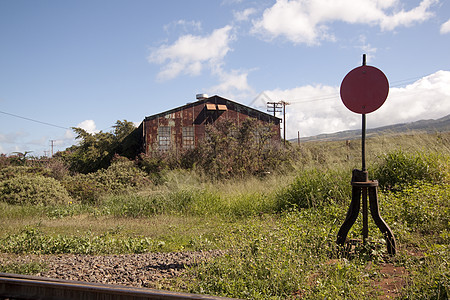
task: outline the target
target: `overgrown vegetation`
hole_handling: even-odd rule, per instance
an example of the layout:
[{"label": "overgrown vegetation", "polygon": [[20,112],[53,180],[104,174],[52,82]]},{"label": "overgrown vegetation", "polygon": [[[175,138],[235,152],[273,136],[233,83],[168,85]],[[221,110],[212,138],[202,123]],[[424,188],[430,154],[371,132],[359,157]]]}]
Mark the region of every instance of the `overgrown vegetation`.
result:
[{"label": "overgrown vegetation", "polygon": [[64,188],[57,180],[39,175],[29,176],[20,175],[0,182],[0,200],[9,204],[20,204],[43,205],[51,205],[62,204],[70,202],[71,200],[68,193]]},{"label": "overgrown vegetation", "polygon": [[[360,148],[357,142],[312,142],[286,148],[269,145],[270,132],[262,128],[258,136],[250,128],[257,125],[250,122],[241,128],[227,123],[208,129],[210,138],[202,147],[182,154],[167,153],[161,156],[141,157],[131,160],[116,155],[117,141],[124,139],[119,130],[109,135],[83,135],[79,147],[49,161],[0,157],[0,252],[19,255],[76,253],[98,255],[110,253],[141,253],[155,251],[173,251],[222,249],[225,254],[189,268],[183,278],[160,284],[169,289],[248,299],[351,299],[376,298],[384,293],[381,282],[387,276],[381,272],[381,265],[390,264],[405,269],[404,285],[396,295],[404,299],[447,299],[449,295],[450,269],[450,184],[450,133],[375,137],[368,140],[368,161],[370,178],[380,180],[379,197],[381,214],[395,234],[398,245],[397,257],[388,257],[382,234],[369,218],[369,244],[358,243],[353,251],[345,256],[336,245],[336,234],[345,217],[351,197],[351,170],[358,165]],[[0,271],[34,274],[46,267],[33,262],[21,265],[11,262],[1,266]],[[360,217],[349,234],[349,238],[360,239],[362,226]],[[93,148],[110,149],[101,153]],[[117,123],[125,129],[128,123]]]},{"label": "overgrown vegetation", "polygon": [[255,119],[248,118],[238,126],[230,120],[218,121],[206,126],[206,137],[196,148],[185,150],[180,153],[164,152],[153,152],[150,157],[141,156],[138,162],[141,167],[151,173],[156,173],[164,169],[185,169],[192,170],[203,175],[211,180],[226,179],[253,175],[262,176],[276,170],[287,169],[292,166],[292,159],[297,155],[295,151],[286,150],[274,137],[273,125],[264,124]]},{"label": "overgrown vegetation", "polygon": [[117,232],[113,231],[97,236],[89,234],[81,236],[62,236],[64,235],[49,236],[41,233],[39,229],[34,227],[27,227],[18,234],[9,235],[0,240],[0,252],[23,254],[58,254],[67,253],[90,254],[119,253],[143,253],[158,249],[155,244],[151,239],[143,237],[125,237],[117,238]]},{"label": "overgrown vegetation", "polygon": [[118,120],[114,126],[114,132],[101,132],[92,134],[81,128],[72,128],[77,135],[76,138],[80,141],[78,145],[75,145],[63,152],[56,154],[66,162],[72,171],[86,174],[109,166],[111,160],[115,154],[121,152],[121,144],[127,136],[129,136],[135,129],[134,124],[125,120],[123,121]]},{"label": "overgrown vegetation", "polygon": [[446,165],[449,163],[448,158],[441,157],[438,153],[428,152],[416,152],[410,153],[400,150],[397,150],[384,154],[374,169],[374,177],[378,179],[381,188],[392,190],[402,190],[403,187],[412,183],[418,180],[429,182],[438,183],[442,181],[446,176]]}]

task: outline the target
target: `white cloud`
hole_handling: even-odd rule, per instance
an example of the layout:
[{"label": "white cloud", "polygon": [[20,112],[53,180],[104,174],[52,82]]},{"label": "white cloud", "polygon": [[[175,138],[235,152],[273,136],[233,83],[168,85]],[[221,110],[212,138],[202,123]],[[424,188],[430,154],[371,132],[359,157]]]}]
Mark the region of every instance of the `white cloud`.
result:
[{"label": "white cloud", "polygon": [[[223,69],[224,61],[224,57],[231,51],[230,44],[234,39],[232,32],[233,27],[229,25],[222,28],[214,30],[210,35],[205,36],[183,35],[171,45],[164,45],[153,51],[148,58],[149,62],[163,65],[158,75],[158,79],[163,80],[170,80],[182,74],[194,76],[200,74],[206,68],[212,76],[218,78],[218,84],[207,89],[207,92],[213,94],[219,94],[225,97],[236,98],[247,97],[254,93],[247,80],[248,75],[248,71],[238,70],[234,70],[228,71]],[[252,14],[250,10],[244,14]]]},{"label": "white cloud", "polygon": [[433,16],[433,13],[429,11],[430,7],[439,0],[424,0],[417,6],[407,11],[400,9],[401,5],[400,0],[360,0],[356,1],[352,0],[317,0],[313,1],[301,0],[278,0],[273,6],[265,10],[261,19],[254,21],[252,32],[259,34],[268,39],[272,39],[277,37],[282,36],[294,43],[304,43],[310,45],[314,45],[318,44],[323,40],[334,40],[335,38],[328,26],[335,22],[343,22],[351,24],[364,24],[372,26],[377,25],[383,30],[392,30],[400,26],[410,26],[416,23],[422,22]]},{"label": "white cloud", "polygon": [[392,122],[398,123],[415,121],[421,119],[431,119],[441,117],[450,113],[450,71],[438,71],[438,72],[422,78],[413,83],[402,88],[391,88],[388,98],[385,104],[378,111],[374,112],[374,125],[380,126],[387,123]]},{"label": "white cloud", "polygon": [[[263,91],[273,101],[283,100],[291,103],[286,109],[287,138],[296,138],[298,130],[301,136],[310,136],[325,133],[331,133],[351,129],[359,129],[361,125],[361,116],[346,109],[339,96],[339,87],[318,85],[314,86],[306,86],[285,90],[279,90]],[[411,122],[423,119],[435,119],[450,114],[450,71],[439,71],[433,74],[426,76],[407,86],[398,88],[390,88],[389,95],[383,106],[376,111],[367,115],[367,127],[371,128],[401,123]],[[266,107],[258,107],[265,111]]]},{"label": "white cloud", "polygon": [[356,46],[360,49],[365,53],[367,54],[367,63],[370,63],[370,59],[371,60],[375,58],[375,54],[377,50],[377,48],[373,47],[369,42],[368,44],[367,40],[366,36],[360,34],[359,41],[361,44],[360,46]]},{"label": "white cloud", "polygon": [[440,32],[441,34],[445,34],[450,33],[450,18],[449,20],[441,25]]},{"label": "white cloud", "polygon": [[96,125],[94,121],[92,120],[85,120],[77,125],[76,127],[84,129],[87,132],[92,134],[97,133],[100,131],[96,129]]},{"label": "white cloud", "polygon": [[[30,137],[30,135],[23,131],[16,131],[14,132],[10,132],[5,134],[1,133],[0,134],[0,143],[4,144],[8,144],[11,145],[19,143],[19,144],[23,144],[26,139]],[[10,147],[5,147],[8,148],[12,148]]]},{"label": "white cloud", "polygon": [[75,139],[75,135],[73,131],[71,130],[73,129],[70,129],[66,130],[63,138],[69,140],[71,140]]},{"label": "white cloud", "polygon": [[219,84],[211,87],[207,89],[209,94],[217,94],[227,98],[236,99],[248,98],[250,95],[254,94],[254,90],[250,86],[247,79],[248,77],[248,72],[240,70],[233,70],[229,72],[224,71],[222,68],[218,67],[212,73],[219,78]]},{"label": "white cloud", "polygon": [[200,31],[202,29],[202,25],[200,21],[196,21],[177,20],[172,22],[168,24],[163,27],[166,32],[168,33],[173,30],[177,28],[181,28],[183,32],[184,31],[187,32],[192,29],[196,31]]},{"label": "white cloud", "polygon": [[408,11],[401,10],[391,15],[384,15],[380,20],[380,27],[384,30],[392,30],[399,26],[410,26],[416,23],[423,22],[430,18],[434,15],[429,9],[432,5],[438,2],[438,0],[422,0],[418,6]]},{"label": "white cloud", "polygon": [[[288,138],[292,138],[297,136],[298,130],[301,136],[309,136],[321,133],[345,130],[347,119],[342,115],[346,108],[342,106],[339,97],[339,88],[337,87],[318,85],[306,85],[308,86],[297,87],[292,89],[264,91],[264,94],[273,101],[277,102],[282,100],[289,103],[286,107],[286,130]],[[258,107],[262,110],[266,110],[266,107]],[[356,121],[352,120],[353,124]]]},{"label": "white cloud", "polygon": [[251,15],[252,15],[256,13],[256,9],[252,8],[247,8],[246,10],[234,12],[234,17],[236,21],[247,21]]},{"label": "white cloud", "polygon": [[7,141],[6,135],[0,133],[0,142],[2,142],[2,143],[6,141]]},{"label": "white cloud", "polygon": [[221,5],[231,5],[238,4],[243,2],[243,0],[222,0]]},{"label": "white cloud", "polygon": [[210,67],[221,63],[223,59],[231,49],[229,45],[233,38],[231,33],[232,27],[228,25],[222,28],[214,30],[209,36],[195,36],[190,34],[181,36],[172,45],[163,45],[153,51],[148,58],[149,62],[163,65],[161,70],[158,75],[158,79],[163,80],[169,80],[175,78],[181,74],[185,74],[193,76],[199,75],[205,66]]}]

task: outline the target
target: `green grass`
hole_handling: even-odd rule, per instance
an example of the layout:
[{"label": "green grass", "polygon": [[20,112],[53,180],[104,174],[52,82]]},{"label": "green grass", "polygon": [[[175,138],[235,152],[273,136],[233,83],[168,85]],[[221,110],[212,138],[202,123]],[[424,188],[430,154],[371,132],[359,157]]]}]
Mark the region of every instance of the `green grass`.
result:
[{"label": "green grass", "polygon": [[216,258],[213,262],[204,263],[190,270],[188,289],[192,292],[202,292],[215,295],[224,295],[246,299],[285,299],[291,297],[295,294],[300,294],[304,297],[314,299],[321,298],[340,299],[360,299],[366,293],[373,294],[369,287],[372,274],[365,267],[367,261],[357,257],[351,261],[343,259],[339,261],[335,240],[335,233],[338,229],[341,210],[331,207],[325,207],[298,211],[290,211],[277,216],[264,216],[235,227],[226,241],[228,251],[224,256]]},{"label": "green grass", "polygon": [[[448,164],[450,155],[450,134],[371,137],[367,145],[370,178],[382,181],[383,186],[378,190],[381,214],[393,231],[398,243],[398,255],[394,258],[387,257],[384,238],[369,216],[370,245],[357,245],[357,251],[350,256],[343,256],[336,247],[336,234],[345,217],[351,197],[351,169],[359,166],[360,144],[356,141],[346,142],[304,143],[297,149],[298,159],[292,170],[266,176],[224,180],[209,180],[193,171],[181,170],[163,171],[158,185],[147,185],[143,188],[102,193],[93,200],[47,205],[16,205],[0,202],[0,252],[21,254],[44,254],[81,253],[99,255],[110,253],[139,253],[155,251],[173,251],[223,249],[225,254],[203,263],[191,267],[183,277],[161,284],[168,289],[248,299],[352,299],[375,298],[383,293],[374,283],[382,279],[380,264],[387,262],[406,269],[406,284],[400,294],[403,299],[444,299],[449,296],[450,228],[450,169]],[[22,264],[5,264],[0,267],[7,272],[32,274],[45,267],[33,263]],[[347,237],[361,239],[362,221],[359,217]]]},{"label": "green grass", "polygon": [[45,271],[47,267],[45,264],[36,262],[30,262],[28,263],[9,263],[4,265],[0,265],[0,272],[3,273],[23,274],[24,275],[33,275]]}]

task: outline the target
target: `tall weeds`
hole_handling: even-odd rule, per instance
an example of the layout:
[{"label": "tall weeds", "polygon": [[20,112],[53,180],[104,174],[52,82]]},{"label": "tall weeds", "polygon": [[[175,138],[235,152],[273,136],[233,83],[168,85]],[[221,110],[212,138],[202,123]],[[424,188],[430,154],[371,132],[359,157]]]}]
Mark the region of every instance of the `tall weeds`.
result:
[{"label": "tall weeds", "polygon": [[373,169],[373,176],[378,179],[381,188],[392,190],[400,190],[403,186],[412,184],[416,181],[422,181],[440,183],[446,176],[446,164],[448,164],[448,159],[436,153],[428,152],[416,152],[410,153],[400,150],[396,150],[383,155],[382,155],[380,160]]},{"label": "tall weeds", "polygon": [[293,207],[296,208],[301,208],[322,207],[333,203],[342,204],[349,194],[351,190],[348,172],[341,170],[336,170],[320,171],[317,169],[308,169],[300,172],[294,179],[292,183],[284,187],[280,188],[276,196],[276,208],[279,212]]}]

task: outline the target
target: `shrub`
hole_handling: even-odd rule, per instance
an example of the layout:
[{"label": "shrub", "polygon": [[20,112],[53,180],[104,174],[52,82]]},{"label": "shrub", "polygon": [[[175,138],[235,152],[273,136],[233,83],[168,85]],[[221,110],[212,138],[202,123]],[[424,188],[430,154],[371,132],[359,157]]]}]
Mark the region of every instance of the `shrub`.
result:
[{"label": "shrub", "polygon": [[51,158],[46,165],[46,167],[49,171],[50,173],[49,175],[54,178],[58,180],[62,180],[65,176],[69,175],[69,171],[68,167],[64,162],[62,159],[55,158]]},{"label": "shrub", "polygon": [[73,176],[68,176],[63,179],[62,183],[72,198],[79,200],[82,204],[92,204],[96,203],[103,194],[108,191],[96,181],[91,178],[93,177],[88,175],[82,174],[77,174]]},{"label": "shrub", "polygon": [[37,166],[38,167],[26,166],[8,166],[0,170],[0,181],[9,179],[20,176],[35,175],[40,175],[46,177],[50,177],[51,175],[51,170],[50,170],[46,168]]},{"label": "shrub", "polygon": [[0,181],[14,177],[24,175],[41,175],[45,177],[51,177],[60,180],[64,178],[69,172],[67,167],[62,160],[58,159],[50,159],[43,162],[34,163],[34,161],[28,161],[28,165],[22,165],[18,166],[10,165],[0,168]]},{"label": "shrub", "polygon": [[10,204],[28,204],[51,205],[71,202],[71,198],[65,188],[56,180],[52,178],[48,178],[41,175],[31,176],[24,176],[20,175],[0,182],[0,201],[6,202]]},{"label": "shrub", "polygon": [[113,162],[109,168],[100,170],[94,173],[84,174],[78,174],[71,177],[67,177],[63,180],[63,184],[69,192],[71,196],[79,200],[83,203],[94,203],[98,201],[101,195],[106,193],[117,192],[130,191],[147,186],[151,183],[145,172],[136,167],[132,161],[124,160],[120,159]]},{"label": "shrub", "polygon": [[373,175],[379,182],[381,188],[393,190],[401,190],[403,185],[413,183],[414,181],[421,180],[429,182],[440,182],[445,177],[444,168],[442,162],[443,158],[434,153],[407,153],[401,150],[397,150],[392,152],[388,153],[381,157],[383,159],[374,168]]},{"label": "shrub", "polygon": [[4,154],[0,154],[0,169],[4,168],[11,165],[11,159]]},{"label": "shrub", "polygon": [[282,166],[290,166],[290,155],[293,151],[286,151],[274,137],[274,132],[272,127],[261,123],[255,119],[248,118],[238,126],[230,120],[219,121],[212,125],[206,126],[206,132],[207,138],[199,145],[194,153],[196,157],[196,166],[202,170],[205,174],[213,178],[224,178],[241,177],[249,175],[255,175],[271,171],[278,169]]},{"label": "shrub", "polygon": [[329,170],[324,172],[314,169],[301,171],[300,175],[297,175],[292,183],[286,187],[279,190],[277,194],[277,210],[283,210],[292,207],[303,208],[318,207],[335,202],[339,203],[350,197],[351,197],[351,185],[349,176],[350,172],[342,171],[338,172]]},{"label": "shrub", "polygon": [[151,181],[146,177],[146,173],[137,168],[132,161],[127,161],[119,160],[112,163],[108,169],[104,170],[100,170],[94,173],[89,174],[88,177],[92,177],[92,179],[96,181],[110,191],[123,191],[132,188],[142,187],[151,183]]},{"label": "shrub", "polygon": [[136,162],[138,167],[147,174],[148,178],[156,185],[164,183],[164,179],[163,172],[164,170],[168,169],[168,163],[166,158],[160,152],[156,152],[149,156],[142,154],[137,158]]}]

